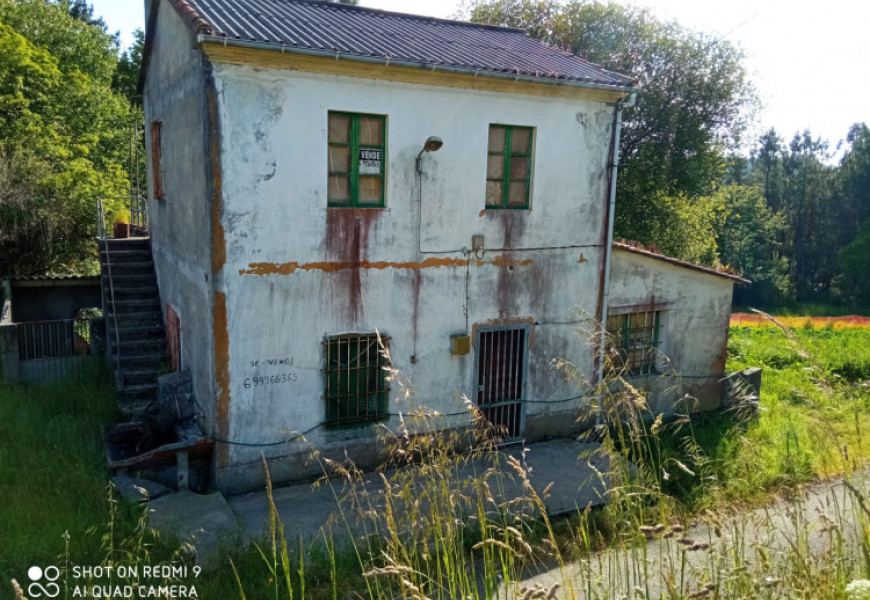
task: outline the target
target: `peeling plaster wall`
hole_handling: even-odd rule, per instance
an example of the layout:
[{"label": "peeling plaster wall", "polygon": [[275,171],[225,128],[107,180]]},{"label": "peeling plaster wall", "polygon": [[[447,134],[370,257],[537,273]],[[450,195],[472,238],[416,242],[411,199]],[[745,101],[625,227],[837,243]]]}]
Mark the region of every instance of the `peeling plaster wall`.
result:
[{"label": "peeling plaster wall", "polygon": [[686,393],[699,401],[686,407],[694,413],[719,408],[722,395],[721,379],[724,374],[727,355],[728,327],[731,309],[733,280],[683,267],[615,248],[612,253],[608,314],[650,310],[662,310],[660,349],[679,377],[667,377],[659,375],[637,376],[631,378],[632,384],[651,392],[651,407],[654,413],[671,414],[677,410],[686,411],[685,405],[680,400]]},{"label": "peeling plaster wall", "polygon": [[[607,160],[614,107],[598,102],[539,98],[216,64],[214,70],[221,122],[223,214],[227,259],[214,285],[226,298],[228,436],[235,441],[268,443],[314,428],[324,420],[322,341],[325,335],[379,331],[391,337],[392,362],[420,391],[409,400],[396,400],[401,392],[394,383],[388,411],[395,414],[421,404],[449,414],[464,410],[460,395],[476,396],[476,355],[451,355],[451,334],[472,334],[482,325],[510,322],[533,323],[526,396],[529,400],[572,400],[558,403],[531,403],[527,406],[526,439],[540,438],[572,430],[581,391],[549,366],[553,358],[569,358],[587,377],[592,375],[592,347],[575,331],[582,314],[595,315],[600,277],[601,241],[607,203]],[[327,209],[327,122],[329,110],[387,115],[386,209]],[[530,211],[484,210],[488,129],[491,122],[535,127],[534,180]],[[234,492],[262,484],[261,451],[271,458],[271,475],[279,481],[318,473],[319,467],[304,467],[309,447],[299,442],[272,447],[231,446],[228,456],[218,460],[218,485]],[[311,444],[341,459],[346,448],[361,463],[377,460],[374,425],[312,430],[306,437]],[[413,161],[430,135],[441,136],[445,146],[423,157],[422,203]],[[292,374],[292,382],[253,387],[250,377]],[[475,255],[466,253],[475,234],[485,235],[486,250]],[[467,416],[451,417],[451,426],[466,426]]]},{"label": "peeling plaster wall", "polygon": [[211,239],[207,139],[207,114],[203,60],[186,25],[170,4],[162,2],[154,34],[153,54],[146,82],[144,98],[146,125],[154,121],[162,122],[161,159],[164,199],[154,199],[150,136],[146,135],[148,202],[153,254],[163,308],[168,302],[180,314],[182,330],[182,367],[191,370],[195,394],[206,415],[205,429],[212,432],[214,422],[211,295],[210,269],[211,265]]}]

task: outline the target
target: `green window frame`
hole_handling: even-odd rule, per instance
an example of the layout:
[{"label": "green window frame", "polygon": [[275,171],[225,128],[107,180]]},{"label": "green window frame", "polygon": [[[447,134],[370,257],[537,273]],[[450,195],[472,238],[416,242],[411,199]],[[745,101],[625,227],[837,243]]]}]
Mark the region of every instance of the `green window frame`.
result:
[{"label": "green window frame", "polygon": [[529,127],[495,124],[491,124],[489,128],[487,166],[486,198],[485,205],[487,209],[512,209],[525,210],[529,209],[533,164],[534,128]]},{"label": "green window frame", "polygon": [[339,426],[387,419],[389,386],[386,369],[390,364],[386,350],[389,344],[389,338],[375,334],[352,334],[324,338],[323,343],[325,355],[324,379],[325,425]]},{"label": "green window frame", "polygon": [[385,204],[386,117],[382,115],[363,114],[334,111],[328,111],[328,170],[327,197],[328,207],[339,207],[383,208]]},{"label": "green window frame", "polygon": [[608,316],[606,329],[609,348],[609,367],[611,371],[622,372],[632,375],[656,374],[656,364],[660,349],[661,311],[641,311]]}]

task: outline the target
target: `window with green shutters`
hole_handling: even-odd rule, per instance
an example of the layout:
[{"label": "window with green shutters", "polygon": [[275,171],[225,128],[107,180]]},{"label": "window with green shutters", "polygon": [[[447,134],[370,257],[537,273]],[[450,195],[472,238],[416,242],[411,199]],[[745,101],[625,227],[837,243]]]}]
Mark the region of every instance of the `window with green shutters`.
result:
[{"label": "window with green shutters", "polygon": [[504,125],[490,125],[489,130],[486,192],[486,209],[528,209],[529,205],[531,181],[534,128]]},{"label": "window with green shutters", "polygon": [[328,112],[328,186],[327,193],[328,207],[384,207],[385,169],[385,117],[381,115],[373,115],[337,112]]}]

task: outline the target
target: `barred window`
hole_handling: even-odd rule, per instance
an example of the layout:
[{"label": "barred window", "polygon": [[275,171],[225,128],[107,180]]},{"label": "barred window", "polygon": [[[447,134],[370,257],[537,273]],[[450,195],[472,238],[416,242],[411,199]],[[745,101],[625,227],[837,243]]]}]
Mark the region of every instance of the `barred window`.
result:
[{"label": "barred window", "polygon": [[[388,417],[388,392],[387,373],[384,368],[390,364],[387,357],[381,348],[376,334],[357,334],[325,338],[323,343],[326,357],[324,373],[325,387],[326,425],[339,425],[384,419]],[[381,335],[381,342],[387,347],[389,339]]]},{"label": "barred window", "polygon": [[660,311],[646,311],[607,316],[607,327],[608,341],[611,346],[611,368],[615,370],[624,370],[629,374],[649,374],[655,372],[660,339]]}]

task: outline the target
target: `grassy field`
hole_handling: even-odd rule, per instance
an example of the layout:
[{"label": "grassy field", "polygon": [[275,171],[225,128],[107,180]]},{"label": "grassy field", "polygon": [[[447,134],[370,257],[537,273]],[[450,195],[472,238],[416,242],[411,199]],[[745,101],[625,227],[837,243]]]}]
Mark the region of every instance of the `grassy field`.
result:
[{"label": "grassy field", "polygon": [[715,456],[721,461],[724,476],[732,495],[739,497],[749,495],[750,491],[836,473],[865,460],[870,444],[870,342],[870,329],[850,329],[839,331],[804,327],[787,334],[777,327],[732,328],[729,346],[729,371],[761,365],[764,369],[760,411],[757,421],[750,423],[742,435],[725,437]]},{"label": "grassy field", "polygon": [[[870,441],[870,329],[803,326],[790,331],[771,325],[731,328],[728,370],[762,365],[764,373],[759,412],[754,416],[719,415],[657,426],[641,422],[629,438],[641,441],[638,449],[623,448],[634,460],[643,455],[643,482],[635,471],[613,474],[621,483],[613,506],[552,524],[545,514],[528,521],[492,520],[482,515],[467,522],[460,514],[460,507],[481,507],[488,501],[485,485],[457,495],[449,475],[456,459],[445,447],[402,447],[409,440],[393,439],[400,454],[430,458],[408,466],[416,478],[423,467],[432,513],[420,512],[419,493],[400,472],[393,503],[410,509],[395,513],[393,527],[351,549],[332,551],[326,542],[300,548],[292,538],[284,548],[280,534],[260,550],[253,547],[235,550],[226,565],[197,581],[200,598],[296,598],[419,597],[477,597],[492,593],[495,582],[515,577],[531,564],[545,562],[554,566],[582,560],[591,549],[623,546],[642,528],[694,519],[698,511],[741,503],[762,503],[773,492],[864,465]],[[25,578],[29,565],[61,563],[69,556],[78,564],[170,560],[179,547],[175,541],[154,539],[141,525],[141,509],[120,505],[110,497],[101,440],[102,427],[117,418],[114,395],[102,366],[95,363],[61,384],[45,387],[0,385],[0,581]],[[835,558],[845,566],[835,577],[839,592],[819,597],[840,598],[847,579],[858,572],[859,555]],[[736,580],[727,597],[737,598],[751,588],[751,580]],[[819,583],[810,572],[796,576],[808,590]],[[681,583],[669,597],[686,598],[690,590]],[[672,475],[666,479],[657,475],[664,464]],[[457,581],[454,587],[440,587],[447,578]],[[417,538],[400,539],[406,531],[414,531]],[[601,598],[618,597],[615,591],[596,595]],[[533,496],[517,500],[533,506]],[[611,445],[618,463],[619,444]]]}]

